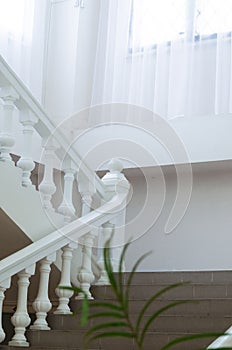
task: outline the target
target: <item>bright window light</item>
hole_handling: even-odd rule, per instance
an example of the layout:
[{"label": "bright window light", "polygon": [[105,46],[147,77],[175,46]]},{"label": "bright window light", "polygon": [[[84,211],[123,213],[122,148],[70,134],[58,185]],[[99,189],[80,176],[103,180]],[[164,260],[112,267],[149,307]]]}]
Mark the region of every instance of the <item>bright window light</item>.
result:
[{"label": "bright window light", "polygon": [[0,0],[0,28],[2,33],[7,32],[13,39],[18,40],[31,40],[32,34],[33,21],[34,9],[34,0]]},{"label": "bright window light", "polygon": [[232,29],[232,0],[197,0],[196,5],[198,14],[196,24],[196,31],[201,35],[209,35],[215,33],[230,32]]},{"label": "bright window light", "polygon": [[[159,43],[171,41],[183,37],[187,32],[189,30],[197,35],[208,35],[216,33],[227,32],[232,31],[232,0],[146,0],[133,0],[133,3],[131,15],[131,26],[130,47],[151,47]],[[195,24],[195,28],[189,26],[189,23]]]},{"label": "bright window light", "polygon": [[186,0],[133,0],[132,21],[132,38],[133,46],[143,46],[147,47],[160,42],[172,40],[177,38],[185,31],[186,15]]}]

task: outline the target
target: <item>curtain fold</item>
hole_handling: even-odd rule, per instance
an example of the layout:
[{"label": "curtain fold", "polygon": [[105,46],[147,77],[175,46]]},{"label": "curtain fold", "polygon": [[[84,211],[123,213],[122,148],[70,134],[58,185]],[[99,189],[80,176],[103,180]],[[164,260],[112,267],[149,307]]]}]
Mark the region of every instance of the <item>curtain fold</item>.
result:
[{"label": "curtain fold", "polygon": [[[212,0],[209,6],[209,1],[201,0],[182,0],[178,2],[171,0],[101,0],[98,39],[92,95],[92,105],[98,104],[116,102],[139,105],[149,109],[167,119],[183,116],[191,117],[207,115],[216,115],[232,112],[231,91],[231,54],[232,46],[231,37],[232,25],[229,20],[232,15],[232,2],[227,0]],[[155,13],[158,8],[160,12]]]},{"label": "curtain fold", "polygon": [[40,100],[42,95],[43,75],[43,70],[44,48],[46,32],[46,17],[48,2],[47,0],[0,0],[0,53],[3,57],[16,73],[32,91],[35,96]]}]

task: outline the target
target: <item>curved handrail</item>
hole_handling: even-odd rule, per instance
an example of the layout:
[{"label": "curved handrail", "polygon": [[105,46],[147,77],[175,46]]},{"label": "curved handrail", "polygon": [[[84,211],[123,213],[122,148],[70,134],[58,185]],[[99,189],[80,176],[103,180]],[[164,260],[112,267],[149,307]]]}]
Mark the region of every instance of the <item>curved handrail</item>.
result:
[{"label": "curved handrail", "polygon": [[77,167],[81,164],[82,171],[89,180],[95,184],[97,192],[99,193],[102,198],[105,198],[105,190],[104,185],[99,178],[95,172],[93,175],[93,171],[85,164],[76,150],[72,147],[70,147],[70,144],[62,132],[56,128],[55,124],[51,120],[47,113],[18,76],[14,72],[1,55],[0,56],[0,87],[2,87],[10,84],[16,91],[20,97],[15,103],[18,109],[23,109],[28,108],[37,116],[39,121],[35,126],[35,128],[39,134],[43,137],[48,137],[53,134],[55,139],[65,153],[68,151],[69,156]]},{"label": "curved handrail", "polygon": [[53,232],[45,237],[14,253],[0,261],[0,283],[26,268],[27,268],[49,255],[64,247],[72,241],[77,242],[78,238],[79,238],[90,231],[90,226],[94,225],[98,227],[111,219],[117,215],[123,207],[122,205],[126,199],[127,193],[118,193],[108,202],[97,209],[82,217]]},{"label": "curved handrail", "polygon": [[220,336],[210,344],[207,348],[208,349],[215,349],[228,348],[226,347],[231,348],[232,346],[232,326],[227,330],[226,330],[225,334]]}]

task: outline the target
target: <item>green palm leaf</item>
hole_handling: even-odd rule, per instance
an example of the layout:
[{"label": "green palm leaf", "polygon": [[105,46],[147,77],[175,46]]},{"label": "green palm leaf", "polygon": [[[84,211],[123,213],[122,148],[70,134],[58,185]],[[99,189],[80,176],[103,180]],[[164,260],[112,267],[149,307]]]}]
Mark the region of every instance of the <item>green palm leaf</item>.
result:
[{"label": "green palm leaf", "polygon": [[[232,350],[232,347],[221,347],[219,348],[215,348],[215,350]],[[204,348],[200,348],[202,349],[195,349],[198,350],[208,350]]]},{"label": "green palm leaf", "polygon": [[134,335],[132,333],[128,332],[123,332],[111,331],[113,332],[108,332],[100,333],[89,339],[88,343],[87,344],[93,341],[94,340],[101,338],[114,337],[121,337],[130,338],[134,338]]},{"label": "green palm leaf", "polygon": [[97,312],[99,313],[94,313],[89,315],[88,318],[89,319],[97,318],[102,317],[108,317],[121,319],[125,317],[122,313],[110,312]]},{"label": "green palm leaf", "polygon": [[[175,301],[177,302],[170,303],[167,305],[161,308],[157,311],[149,318],[145,324],[145,325],[141,333],[141,335],[139,339],[139,344],[142,346],[144,339],[145,336],[148,329],[153,321],[161,314],[167,310],[174,307],[178,305],[189,303],[189,301]],[[139,331],[139,329],[137,330],[136,328],[136,333],[140,332]]]},{"label": "green palm leaf", "polygon": [[133,278],[134,275],[137,269],[140,264],[147,256],[151,254],[151,252],[148,252],[140,257],[134,265],[131,272],[130,272],[128,280],[126,287],[125,296],[125,307],[128,308],[129,298],[130,289]]},{"label": "green palm leaf", "polygon": [[[150,326],[161,314],[167,310],[182,304],[190,303],[190,301],[182,300],[169,303],[155,312],[148,318],[143,327],[141,327],[141,323],[148,308],[158,298],[170,290],[188,284],[183,282],[177,283],[163,288],[146,301],[139,314],[135,326],[133,324],[130,319],[129,308],[129,295],[132,282],[135,273],[139,265],[150,253],[145,254],[136,261],[129,275],[124,292],[123,283],[123,273],[122,268],[126,253],[131,242],[128,242],[124,247],[121,254],[118,269],[118,278],[115,278],[111,261],[111,254],[110,249],[111,237],[106,243],[103,252],[105,269],[116,300],[113,304],[106,301],[102,301],[91,303],[88,302],[87,296],[79,287],[65,287],[60,286],[60,288],[72,290],[77,293],[83,293],[84,297],[82,305],[81,325],[85,325],[88,319],[97,319],[103,317],[109,318],[110,323],[105,321],[89,328],[89,329],[84,336],[84,341],[85,345],[97,339],[109,337],[120,337],[133,338],[139,349],[142,349],[145,337]],[[160,350],[167,350],[178,344],[196,339],[218,337],[227,334],[221,333],[203,333],[201,334],[187,335],[171,341]],[[89,308],[103,308],[98,312],[94,312],[89,315]],[[217,350],[224,350],[232,349],[232,347],[222,347]]]},{"label": "green palm leaf", "polygon": [[142,309],[139,314],[136,325],[136,332],[138,332],[140,325],[140,324],[145,313],[149,306],[159,297],[168,291],[169,291],[175,288],[188,284],[190,282],[178,282],[180,283],[173,284],[169,286],[165,287],[160,290],[147,301],[144,305]]},{"label": "green palm leaf", "polygon": [[72,290],[73,292],[79,294],[77,293],[81,293],[85,294],[85,292],[80,288],[73,286],[58,286],[59,290],[60,289]]},{"label": "green palm leaf", "polygon": [[84,297],[82,301],[81,316],[81,326],[85,326],[87,324],[88,318],[88,314],[89,306],[88,299],[87,295],[81,288],[73,286],[59,286],[60,289],[64,289],[71,290],[76,293],[81,293],[85,296]]},{"label": "green palm leaf", "polygon": [[89,316],[89,306],[88,299],[85,293],[84,298],[82,301],[82,305],[81,320],[81,326],[85,326],[87,324]]},{"label": "green palm leaf", "polygon": [[118,269],[119,277],[119,285],[121,293],[122,295],[123,287],[122,272],[123,260],[124,262],[125,255],[130,244],[130,242],[126,243],[120,256],[120,260]]},{"label": "green palm leaf", "polygon": [[[173,346],[180,343],[186,342],[191,340],[198,339],[214,337],[218,337],[226,334],[222,333],[201,333],[203,334],[198,334],[190,335],[178,338],[171,341],[163,347],[162,346],[161,350],[167,350],[171,348]],[[224,348],[219,348],[217,350],[221,350]],[[232,348],[226,348],[227,350]]]},{"label": "green palm leaf", "polygon": [[111,262],[110,246],[111,238],[108,240],[107,241],[103,250],[104,261],[105,267],[106,272],[110,282],[111,286],[117,297],[120,297],[120,292],[119,292],[117,283],[114,275],[113,268]]},{"label": "green palm leaf", "polygon": [[[127,324],[124,322],[106,322],[108,323],[103,323],[99,325],[97,325],[92,327],[86,332],[84,337],[88,337],[93,333],[100,330],[108,328],[126,327],[127,327]],[[122,330],[121,333],[124,333]],[[100,333],[102,334],[106,333],[104,332],[105,333]]]},{"label": "green palm leaf", "polygon": [[107,302],[93,302],[95,303],[90,303],[89,307],[92,308],[97,307],[101,307],[114,310],[122,311],[123,309],[121,305],[112,304]]}]

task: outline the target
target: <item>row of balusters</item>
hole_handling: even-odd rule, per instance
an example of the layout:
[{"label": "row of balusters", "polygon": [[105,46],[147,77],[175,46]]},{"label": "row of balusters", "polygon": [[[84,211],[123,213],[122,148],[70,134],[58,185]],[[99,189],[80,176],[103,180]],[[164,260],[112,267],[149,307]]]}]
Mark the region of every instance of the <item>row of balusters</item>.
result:
[{"label": "row of balusters", "polygon": [[[35,270],[35,266],[31,266],[26,268],[18,273],[18,293],[16,310],[11,320],[14,327],[15,333],[8,345],[15,346],[29,346],[25,334],[26,327],[30,325],[31,321],[27,311],[27,295],[30,276],[34,274]],[[20,98],[12,87],[1,88],[0,94],[2,127],[0,135],[0,161],[15,165],[10,154],[15,141],[12,131],[13,114],[15,109],[15,102]],[[56,258],[56,252],[53,254],[46,257],[39,262],[40,266],[40,279],[37,297],[33,303],[33,307],[36,314],[36,319],[31,328],[41,330],[50,330],[46,320],[47,314],[51,309],[52,305],[48,296],[48,290],[50,267]],[[39,119],[28,109],[24,109],[19,115],[19,120],[23,127],[23,133],[24,151],[17,163],[17,166],[22,169],[22,186],[28,187],[32,185],[31,178],[31,173],[35,166],[34,162],[31,155],[31,147],[33,140],[34,127]],[[69,314],[70,310],[68,304],[73,293],[71,290],[58,288],[61,286],[71,286],[70,275],[71,264],[73,252],[77,247],[76,243],[72,243],[62,248],[62,258],[61,277],[59,285],[56,289],[56,293],[59,299],[59,304],[54,314]],[[56,147],[53,141],[43,143],[44,151],[44,172],[43,179],[39,186],[39,191],[42,193],[44,209],[50,210],[54,210],[51,201],[53,195],[56,191],[56,188],[53,177],[53,163]],[[75,214],[75,208],[73,204],[73,184],[77,171],[76,166],[72,161],[67,154],[65,158],[64,166],[63,170],[64,174],[64,180],[63,199],[57,211],[64,215],[64,224],[70,222]],[[92,269],[92,249],[94,244],[95,236],[93,232],[90,232],[83,237],[83,243],[82,260],[78,275],[80,286],[90,299],[92,298],[90,291],[90,287],[95,278]],[[78,187],[82,201],[82,217],[91,211],[91,204],[94,192],[93,187],[84,176],[81,172]],[[3,302],[6,289],[10,288],[11,277],[8,280],[0,283],[0,343],[5,339],[5,335],[2,325],[2,318]],[[104,267],[104,262],[101,256],[98,263],[100,277],[98,281],[99,284],[107,284],[108,280]],[[114,229],[112,222],[107,222],[102,227],[102,235],[105,240],[110,237]],[[116,162],[111,164],[111,173],[122,176],[121,172],[122,168],[120,164]],[[84,298],[81,294],[77,298]]]},{"label": "row of balusters", "polygon": [[[12,339],[8,344],[14,346],[24,347],[29,345],[25,335],[26,329],[31,323],[31,320],[27,310],[28,290],[30,282],[30,278],[35,272],[35,264],[17,273],[18,279],[18,291],[16,311],[10,319],[14,327],[14,335]],[[37,296],[32,305],[36,315],[36,319],[29,329],[38,330],[51,330],[46,320],[48,312],[52,309],[52,304],[49,298],[49,279],[51,268],[51,264],[56,261],[56,252],[39,261],[39,271],[40,275]],[[53,314],[71,314],[69,303],[70,299],[73,295],[73,290],[60,288],[61,286],[71,287],[71,282],[70,277],[71,273],[71,264],[73,253],[77,248],[77,244],[73,242],[62,248],[61,260],[62,259],[61,275],[59,284],[55,290],[57,296],[59,300],[58,305]],[[82,290],[87,294],[89,299],[93,299],[90,291],[90,287],[95,277],[92,271],[91,261],[93,244],[95,237],[90,233],[84,236],[85,245],[83,245],[83,258],[81,267],[78,276]],[[0,343],[4,341],[5,335],[2,324],[2,314],[5,291],[10,288],[11,278],[5,281],[0,283]],[[97,284],[108,284],[107,276],[104,267],[103,259],[101,258],[98,265],[100,269],[100,278]],[[113,224],[107,223],[103,225],[104,234],[109,237],[113,229]],[[83,299],[84,294],[80,293],[76,298]]]},{"label": "row of balusters", "polygon": [[[15,165],[11,157],[11,151],[15,143],[15,138],[13,133],[14,113],[16,108],[15,104],[20,97],[12,87],[5,87],[0,90],[1,123],[0,142],[0,160]],[[19,121],[22,125],[23,141],[23,152],[17,163],[17,167],[22,168],[22,185],[26,187],[32,185],[31,177],[31,173],[35,166],[31,153],[33,140],[33,134],[35,130],[35,125],[38,121],[38,119],[29,108],[23,108],[19,114]],[[43,199],[43,204],[45,209],[53,209],[51,201],[53,195],[56,191],[56,188],[53,177],[53,169],[55,158],[56,160],[55,151],[60,146],[51,139],[48,141],[40,135],[42,137],[43,157],[43,161],[45,165],[43,179],[39,186],[39,191],[41,192]],[[75,213],[75,209],[72,202],[72,188],[74,179],[74,175],[77,170],[75,166],[77,167],[67,155],[63,164],[65,168],[63,169],[64,173],[64,187],[63,200],[58,209],[59,213],[63,214],[67,222],[71,220]]]}]

